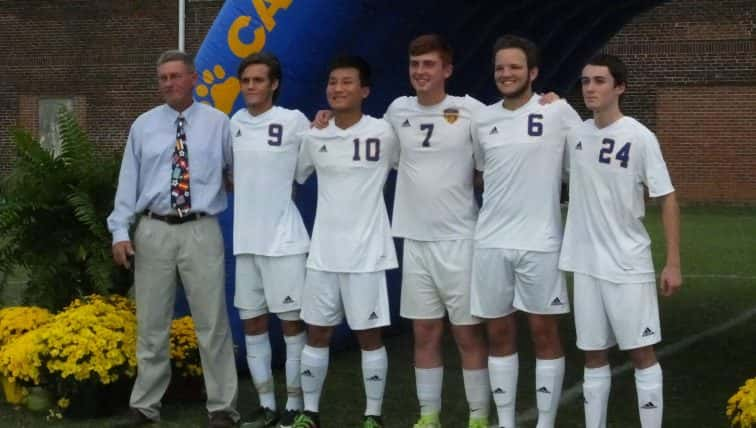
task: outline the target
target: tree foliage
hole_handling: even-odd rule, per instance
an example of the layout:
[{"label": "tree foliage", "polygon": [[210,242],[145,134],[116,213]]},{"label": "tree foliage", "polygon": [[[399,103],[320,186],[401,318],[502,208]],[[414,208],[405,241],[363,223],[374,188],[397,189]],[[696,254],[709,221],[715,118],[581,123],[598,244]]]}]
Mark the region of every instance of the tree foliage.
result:
[{"label": "tree foliage", "polygon": [[122,290],[128,287],[128,275],[114,267],[110,252],[110,236],[106,228],[106,219],[112,209],[117,180],[119,159],[114,156],[98,155],[71,112],[62,110],[57,117],[61,140],[61,153],[57,157],[42,147],[28,131],[13,130],[12,139],[18,157],[11,173],[0,182],[0,272],[9,272],[19,265],[28,272],[29,278],[22,295],[24,302],[56,310],[61,309],[73,299],[94,293],[105,294],[115,289]]}]

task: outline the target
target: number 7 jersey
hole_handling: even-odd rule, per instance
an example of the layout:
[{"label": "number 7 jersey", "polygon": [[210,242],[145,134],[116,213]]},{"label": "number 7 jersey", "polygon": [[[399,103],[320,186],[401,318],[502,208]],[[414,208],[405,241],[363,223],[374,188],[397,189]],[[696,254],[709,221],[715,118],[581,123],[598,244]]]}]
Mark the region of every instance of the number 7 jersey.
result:
[{"label": "number 7 jersey", "polygon": [[462,97],[447,95],[443,101],[435,105],[425,106],[419,104],[416,97],[399,97],[388,107],[385,117],[394,128],[401,144],[393,217],[393,236],[422,241],[433,241],[469,239],[473,237],[478,209],[473,190],[474,156],[471,131],[472,115],[484,105],[470,96]]},{"label": "number 7 jersey", "polygon": [[398,155],[398,144],[391,126],[383,120],[363,115],[359,122],[346,129],[338,128],[332,119],[325,129],[312,129],[302,134],[302,143],[297,170],[297,181],[303,183],[312,172],[316,172],[318,181],[316,213],[307,267],[315,270],[347,273],[374,272],[398,267],[383,192],[388,173],[395,163]]},{"label": "number 7 jersey", "polygon": [[645,213],[644,186],[648,188],[650,197],[664,196],[674,191],[657,139],[647,128],[633,118],[626,116],[599,130],[591,118],[570,134],[566,149],[566,166],[569,171],[570,198],[560,261],[560,269],[585,274],[616,283],[641,283],[654,281],[655,277],[650,248],[650,239],[642,222]]}]

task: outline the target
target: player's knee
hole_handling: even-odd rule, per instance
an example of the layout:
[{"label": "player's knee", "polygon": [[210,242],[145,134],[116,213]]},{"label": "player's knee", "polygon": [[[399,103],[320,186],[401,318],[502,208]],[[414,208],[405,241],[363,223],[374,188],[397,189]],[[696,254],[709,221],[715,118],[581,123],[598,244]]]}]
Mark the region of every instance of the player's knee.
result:
[{"label": "player's knee", "polygon": [[532,331],[532,339],[533,345],[536,351],[541,351],[546,352],[555,351],[561,349],[560,336],[559,338],[558,330],[545,329],[537,331]]},{"label": "player's knee", "polygon": [[415,345],[416,348],[431,348],[440,346],[441,339],[443,334],[443,322],[436,320],[417,320],[413,322],[413,326]]},{"label": "player's knee", "polygon": [[261,315],[259,316],[243,320],[243,326],[245,335],[257,335],[265,333],[268,331],[267,315]]},{"label": "player's knee", "polygon": [[381,331],[380,329],[368,329],[370,330],[355,331],[355,334],[359,343],[361,349],[365,351],[370,351],[378,349],[383,346]]},{"label": "player's knee", "polygon": [[629,352],[634,368],[639,369],[644,369],[652,366],[657,363],[657,360],[653,346],[646,346],[644,347],[630,350]]},{"label": "player's knee", "polygon": [[481,325],[474,325],[470,326],[459,326],[453,327],[454,337],[460,352],[460,353],[465,354],[483,352],[486,350],[486,344],[484,332]]},{"label": "player's knee", "polygon": [[585,367],[590,368],[596,368],[603,367],[609,364],[608,350],[599,350],[595,351],[585,351]]},{"label": "player's knee", "polygon": [[516,348],[516,326],[513,319],[506,319],[493,320],[489,321],[486,326],[487,332],[488,345],[491,351],[492,355],[508,355],[514,352]]},{"label": "player's knee", "polygon": [[305,328],[304,323],[300,320],[292,320],[281,318],[281,325],[282,331],[285,336],[294,336],[299,334],[303,332]]},{"label": "player's knee", "polygon": [[333,329],[332,327],[312,326],[312,325],[308,327],[307,343],[309,346],[322,348],[329,346],[330,342],[331,334]]}]

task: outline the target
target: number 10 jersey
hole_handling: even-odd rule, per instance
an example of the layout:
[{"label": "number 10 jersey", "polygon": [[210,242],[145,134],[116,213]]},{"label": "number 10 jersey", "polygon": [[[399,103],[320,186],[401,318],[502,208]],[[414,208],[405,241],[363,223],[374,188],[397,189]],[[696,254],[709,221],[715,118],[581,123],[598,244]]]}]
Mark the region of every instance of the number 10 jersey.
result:
[{"label": "number 10 jersey", "polygon": [[312,172],[316,171],[318,183],[316,213],[307,268],[323,271],[346,273],[363,273],[380,271],[398,267],[383,192],[388,173],[395,163],[398,152],[398,144],[391,126],[383,120],[363,115],[359,122],[346,129],[337,128],[333,119],[325,129],[312,129],[302,134],[302,145],[297,168],[297,181],[303,183]]}]

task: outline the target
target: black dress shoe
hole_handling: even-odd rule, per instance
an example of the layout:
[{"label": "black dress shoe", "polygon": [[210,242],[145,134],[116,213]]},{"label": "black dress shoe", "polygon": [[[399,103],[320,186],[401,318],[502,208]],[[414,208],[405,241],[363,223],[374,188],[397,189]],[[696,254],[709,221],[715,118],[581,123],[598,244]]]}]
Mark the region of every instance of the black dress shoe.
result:
[{"label": "black dress shoe", "polygon": [[144,426],[155,422],[154,420],[150,419],[138,410],[131,408],[126,414],[119,417],[114,420],[112,427],[117,428],[123,428]]},{"label": "black dress shoe", "polygon": [[233,419],[229,413],[220,411],[210,413],[209,418],[208,428],[226,428],[235,427],[237,424]]}]

